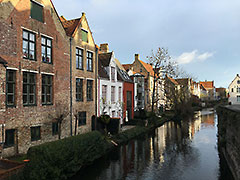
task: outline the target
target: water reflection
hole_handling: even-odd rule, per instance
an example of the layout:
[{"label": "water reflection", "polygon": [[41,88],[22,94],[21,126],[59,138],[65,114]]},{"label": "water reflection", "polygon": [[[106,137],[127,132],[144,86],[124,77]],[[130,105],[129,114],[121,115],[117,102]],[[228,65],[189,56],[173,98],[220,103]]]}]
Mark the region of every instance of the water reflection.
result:
[{"label": "water reflection", "polygon": [[176,180],[181,179],[188,180],[204,180],[231,179],[226,171],[224,167],[224,173],[221,173],[224,164],[221,160],[221,169],[219,163],[219,158],[216,144],[217,140],[216,134],[217,130],[216,126],[217,122],[217,116],[213,111],[205,110],[206,111],[197,112],[194,117],[179,124],[173,122],[169,122],[158,128],[149,135],[130,142],[126,145],[120,147],[109,154],[105,157],[99,160],[93,165],[83,170],[72,179],[90,180],[92,179],[105,180],[125,179],[148,180],[162,179],[165,180]]}]

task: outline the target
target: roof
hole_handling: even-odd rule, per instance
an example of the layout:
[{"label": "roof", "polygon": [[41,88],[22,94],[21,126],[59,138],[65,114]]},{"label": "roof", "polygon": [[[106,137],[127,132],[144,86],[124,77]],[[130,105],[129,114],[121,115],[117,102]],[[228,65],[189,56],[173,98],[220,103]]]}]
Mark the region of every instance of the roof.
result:
[{"label": "roof", "polygon": [[130,77],[126,71],[121,69],[117,66],[118,78],[118,80],[121,80],[125,82],[132,82],[131,78]]},{"label": "roof", "polygon": [[172,78],[167,75],[166,76],[173,84],[178,85],[179,85],[177,81],[176,80]]},{"label": "roof", "polygon": [[184,78],[180,79],[175,79],[178,83],[179,84],[183,85],[188,86],[188,84],[189,78]]},{"label": "roof", "polygon": [[220,87],[221,88],[216,88],[216,92],[219,92],[226,91],[226,88]]},{"label": "roof", "polygon": [[130,68],[131,68],[132,64],[122,64],[122,65],[127,72]]},{"label": "roof", "polygon": [[5,60],[0,56],[0,64],[5,64],[3,65],[7,64],[7,61]]},{"label": "roof", "polygon": [[100,60],[98,63],[98,75],[102,78],[110,79],[108,74],[104,68],[104,67],[101,62]]},{"label": "roof", "polygon": [[60,19],[62,23],[67,35],[72,37],[73,35],[74,37],[74,32],[75,32],[80,23],[82,18],[73,19],[71,20],[67,20],[62,16],[61,15]]},{"label": "roof", "polygon": [[201,82],[200,80],[200,84],[206,89],[213,89],[214,87],[214,81],[207,81]]},{"label": "roof", "polygon": [[117,74],[118,80],[121,80],[125,82],[132,82],[131,78],[130,77],[123,66],[122,65],[119,61],[119,60],[115,58],[115,62],[117,66],[117,68],[118,76]]},{"label": "roof", "polygon": [[205,90],[206,91],[205,87],[201,84],[200,85],[200,89]]},{"label": "roof", "polygon": [[118,59],[115,58],[115,62],[119,69],[126,71],[125,70],[125,69]]},{"label": "roof", "polygon": [[154,73],[152,65],[151,65],[140,60],[139,60],[144,67],[150,74],[152,76],[154,76]]},{"label": "roof", "polygon": [[105,67],[109,66],[109,64],[111,60],[112,56],[112,52],[107,52],[109,53],[104,53],[98,54],[98,59],[100,63],[101,61],[102,66]]}]

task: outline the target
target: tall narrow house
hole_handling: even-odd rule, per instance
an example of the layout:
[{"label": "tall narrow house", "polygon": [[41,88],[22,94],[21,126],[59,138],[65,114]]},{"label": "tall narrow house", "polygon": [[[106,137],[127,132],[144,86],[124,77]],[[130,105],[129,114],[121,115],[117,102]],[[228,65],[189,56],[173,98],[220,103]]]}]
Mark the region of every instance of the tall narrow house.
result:
[{"label": "tall narrow house", "polygon": [[[26,153],[29,147],[68,136],[70,135],[70,122],[67,116],[67,112],[69,108],[69,90],[70,85],[68,69],[69,69],[69,49],[67,37],[64,28],[54,7],[51,0],[1,0],[0,3],[0,144],[1,142],[0,150],[1,156],[10,156],[12,155]],[[58,115],[63,115],[64,118],[60,123]]]},{"label": "tall narrow house", "polygon": [[62,15],[60,19],[62,22],[67,35],[69,38],[70,58],[71,66],[70,70],[71,82],[71,92],[70,117],[72,120],[73,134],[75,134],[91,131],[92,120],[96,114],[96,79],[97,67],[96,52],[97,48],[95,46],[94,40],[86,16],[83,12],[81,18],[74,19],[70,20],[66,20]]}]

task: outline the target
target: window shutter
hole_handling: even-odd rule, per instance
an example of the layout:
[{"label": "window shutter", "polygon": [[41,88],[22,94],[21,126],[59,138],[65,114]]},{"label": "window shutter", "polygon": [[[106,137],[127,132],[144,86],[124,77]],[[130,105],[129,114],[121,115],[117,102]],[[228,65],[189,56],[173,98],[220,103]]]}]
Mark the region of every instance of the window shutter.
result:
[{"label": "window shutter", "polygon": [[40,5],[32,1],[31,2],[31,18],[35,19],[41,22],[43,22],[43,7]]},{"label": "window shutter", "polygon": [[82,30],[82,41],[88,42],[88,32],[84,30]]}]

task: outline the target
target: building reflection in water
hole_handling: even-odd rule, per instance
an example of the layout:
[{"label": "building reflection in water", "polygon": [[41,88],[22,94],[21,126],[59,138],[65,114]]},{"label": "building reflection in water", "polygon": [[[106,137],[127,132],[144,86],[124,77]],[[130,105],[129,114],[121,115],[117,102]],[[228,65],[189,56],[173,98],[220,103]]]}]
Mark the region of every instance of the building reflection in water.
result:
[{"label": "building reflection in water", "polygon": [[[201,149],[197,148],[192,142],[197,133],[202,129],[215,127],[215,122],[216,116],[208,111],[209,112],[198,112],[193,119],[186,120],[181,123],[169,122],[158,128],[151,133],[120,147],[109,154],[90,167],[81,172],[75,177],[73,179],[89,180],[93,179],[104,180],[127,179],[180,179],[187,179],[191,178],[196,169],[202,168],[201,161]],[[201,176],[202,172],[197,170],[195,176]],[[216,169],[219,169],[217,161],[216,163]],[[210,156],[208,160],[212,160]]]}]

